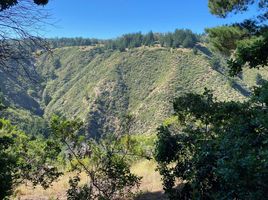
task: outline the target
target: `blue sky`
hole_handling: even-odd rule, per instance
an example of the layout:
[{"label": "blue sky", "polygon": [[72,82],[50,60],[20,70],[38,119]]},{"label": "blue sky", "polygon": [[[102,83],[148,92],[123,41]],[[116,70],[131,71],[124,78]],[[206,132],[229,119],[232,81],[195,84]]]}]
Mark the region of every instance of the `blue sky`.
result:
[{"label": "blue sky", "polygon": [[114,38],[125,33],[131,33],[140,31],[145,33],[151,30],[155,32],[166,32],[175,30],[177,28],[187,28],[197,33],[202,33],[206,27],[211,27],[232,22],[240,21],[253,15],[255,10],[242,14],[236,15],[232,15],[226,19],[221,19],[210,14],[207,4],[208,4],[208,0],[129,0],[50,0],[50,3],[46,7],[52,15],[52,20],[57,24],[54,26],[48,26],[43,34],[47,37],[79,37],[107,39],[108,38]]}]

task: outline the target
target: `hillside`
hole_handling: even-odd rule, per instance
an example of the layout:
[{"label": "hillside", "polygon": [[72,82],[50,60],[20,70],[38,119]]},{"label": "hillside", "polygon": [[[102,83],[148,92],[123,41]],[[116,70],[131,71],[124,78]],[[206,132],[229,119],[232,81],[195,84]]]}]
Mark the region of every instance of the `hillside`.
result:
[{"label": "hillside", "polygon": [[[49,119],[52,114],[60,114],[70,118],[81,118],[87,125],[88,132],[92,136],[97,136],[102,134],[116,131],[123,132],[120,127],[124,122],[124,117],[130,113],[133,117],[133,121],[131,125],[131,133],[155,133],[157,126],[172,113],[172,99],[176,96],[189,92],[203,93],[204,86],[212,90],[219,101],[230,100],[244,100],[249,94],[249,87],[255,84],[257,71],[244,72],[243,78],[230,79],[223,74],[224,66],[221,62],[220,69],[215,70],[211,65],[211,57],[205,54],[204,47],[196,53],[191,49],[179,48],[174,49],[159,47],[140,47],[121,52],[117,50],[106,50],[100,47],[92,46],[83,46],[81,47],[63,47],[54,49],[52,54],[36,54],[33,63],[36,67],[39,78],[37,83],[19,81],[4,74],[0,76],[2,84],[1,88],[7,102],[13,107],[6,115],[12,114],[13,118],[20,118],[21,122],[30,119],[33,124],[46,124],[42,118]],[[268,74],[264,69],[261,73],[263,78],[268,78]]]}]

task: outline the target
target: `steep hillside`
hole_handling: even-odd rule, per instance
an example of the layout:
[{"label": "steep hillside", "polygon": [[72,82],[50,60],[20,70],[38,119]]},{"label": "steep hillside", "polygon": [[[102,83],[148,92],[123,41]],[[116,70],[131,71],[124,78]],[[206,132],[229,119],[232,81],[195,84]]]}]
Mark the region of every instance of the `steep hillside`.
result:
[{"label": "steep hillside", "polygon": [[[42,81],[39,87],[29,87],[16,90],[11,95],[7,93],[8,89],[2,81],[3,91],[14,103],[15,107],[29,111],[33,114],[44,116],[47,120],[54,112],[71,118],[75,117],[83,119],[86,123],[90,135],[95,136],[105,133],[116,131],[123,132],[120,128],[126,115],[131,114],[133,118],[131,133],[154,133],[161,121],[172,113],[172,99],[176,96],[188,92],[194,92],[201,93],[205,87],[212,89],[219,100],[244,100],[249,94],[249,86],[255,85],[257,72],[246,72],[242,79],[237,78],[233,80],[225,76],[222,70],[214,70],[211,64],[211,58],[200,51],[196,53],[191,49],[178,48],[174,49],[158,47],[139,47],[122,52],[118,51],[106,50],[100,47],[88,46],[84,47],[64,47],[55,49],[52,56],[47,54],[36,57],[35,65]],[[14,82],[8,84],[14,88],[23,85]],[[264,69],[261,73],[263,78],[268,78],[268,74]],[[11,81],[11,78],[0,77],[6,81]]]},{"label": "steep hillside", "polygon": [[[126,52],[112,51],[101,52],[98,48],[93,49],[87,48],[72,47],[68,48],[56,49],[53,58],[45,56],[41,57],[38,63],[39,69],[43,77],[47,77],[48,80],[42,98],[50,100],[44,110],[45,116],[48,117],[53,113],[60,113],[69,117],[75,116],[84,119],[88,124],[89,132],[94,135],[101,134],[102,131],[106,132],[113,131],[119,128],[123,118],[126,114],[130,113],[134,118],[132,129],[132,133],[154,132],[158,124],[167,116],[171,113],[171,102],[174,95],[187,92],[202,92],[204,87],[212,88],[220,99],[224,100],[231,98],[239,98],[243,99],[243,95],[229,86],[228,81],[223,75],[211,69],[208,59],[202,54],[196,55],[189,49],[181,49],[171,50],[163,48],[140,48],[132,49]],[[55,67],[55,63],[58,63],[58,67]]]}]

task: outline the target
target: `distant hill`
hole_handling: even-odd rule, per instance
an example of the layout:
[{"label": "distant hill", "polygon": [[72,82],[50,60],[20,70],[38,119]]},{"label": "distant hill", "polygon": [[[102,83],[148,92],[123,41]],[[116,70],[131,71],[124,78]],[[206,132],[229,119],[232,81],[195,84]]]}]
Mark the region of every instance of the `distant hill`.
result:
[{"label": "distant hill", "polygon": [[[224,59],[220,58],[216,59],[203,44],[196,44],[194,49],[188,48],[174,48],[160,47],[156,45],[150,47],[146,46],[127,49],[123,51],[104,48],[102,44],[91,46],[76,46],[55,48],[52,55],[45,53],[36,52],[32,64],[35,65],[38,79],[34,82],[26,81],[0,73],[1,90],[7,102],[12,108],[5,112],[6,116],[15,119],[18,125],[29,131],[41,131],[39,125],[45,126],[47,120],[54,113],[63,115],[69,118],[77,117],[86,122],[89,135],[94,136],[116,131],[123,132],[120,128],[124,121],[126,115],[131,114],[133,118],[130,131],[134,134],[155,133],[158,125],[172,113],[172,101],[174,97],[189,92],[203,93],[205,87],[212,90],[219,101],[232,100],[242,101],[250,95],[249,88],[255,84],[257,79],[261,77],[267,80],[268,74],[266,70],[245,72],[240,78],[232,79],[226,76],[226,69],[224,65]],[[33,125],[24,125],[29,119]]]}]

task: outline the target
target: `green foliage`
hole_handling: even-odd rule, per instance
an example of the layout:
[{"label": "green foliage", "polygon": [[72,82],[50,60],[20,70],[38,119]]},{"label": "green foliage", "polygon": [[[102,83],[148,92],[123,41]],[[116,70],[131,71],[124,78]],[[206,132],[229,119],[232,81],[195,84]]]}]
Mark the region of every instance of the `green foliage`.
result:
[{"label": "green foliage", "polygon": [[173,32],[175,33],[160,34],[156,34],[152,32],[152,31],[144,35],[140,33],[126,34],[119,38],[115,40],[105,41],[105,45],[107,49],[113,49],[113,50],[117,49],[121,51],[125,51],[125,49],[130,48],[140,47],[144,45],[147,46],[152,46],[156,44],[156,43],[160,43],[161,46],[165,47],[180,48],[178,47],[191,48],[195,46],[195,45],[198,41],[198,37],[191,31],[187,29],[185,30],[179,29],[181,30],[177,29]]},{"label": "green foliage", "polygon": [[[203,95],[187,94],[174,100],[174,108],[175,114],[178,118],[179,128],[174,128],[174,124],[164,125],[158,129],[158,141],[157,141],[155,157],[159,164],[158,168],[163,178],[164,189],[169,195],[170,199],[237,199],[265,199],[268,190],[266,183],[268,179],[267,172],[267,150],[268,132],[267,128],[268,120],[265,109],[267,102],[267,84],[262,87],[255,88],[253,97],[250,100],[243,103],[233,102],[216,102],[212,94],[207,89]],[[177,188],[175,182],[177,178],[185,181],[182,187]]]},{"label": "green foliage", "polygon": [[228,61],[229,73],[233,76],[239,74],[244,66],[249,66],[249,68],[256,68],[263,67],[267,65],[267,60],[268,51],[267,47],[268,45],[268,41],[267,26],[258,26],[247,22],[241,25],[237,24],[232,26],[225,26],[208,29],[207,30],[209,37],[210,42],[215,49],[224,54],[230,56],[232,53],[232,57]]},{"label": "green foliage", "polygon": [[58,48],[70,46],[86,46],[102,44],[104,41],[97,39],[93,39],[77,37],[75,38],[61,38],[47,39],[47,40],[52,48]]},{"label": "green foliage", "polygon": [[241,1],[233,0],[220,0],[222,1],[214,0],[209,0],[209,4],[210,12],[221,17],[225,17],[230,13],[234,11],[235,13],[247,11],[250,6],[257,3],[259,9],[264,11],[265,12],[261,15],[259,16],[265,15],[265,14],[267,10],[267,1],[265,0],[239,0]]},{"label": "green foliage", "polygon": [[6,108],[5,103],[5,98],[3,93],[0,89],[0,111],[1,111]]},{"label": "green foliage", "polygon": [[4,199],[4,198],[12,193],[13,180],[12,179],[12,171],[13,167],[15,164],[15,160],[12,156],[5,152],[12,144],[12,140],[10,138],[6,137],[1,137],[0,140],[0,184],[0,199]]},{"label": "green foliage", "polygon": [[143,36],[143,41],[144,45],[148,46],[152,46],[153,45],[155,41],[155,37],[153,32],[151,30],[150,32]]},{"label": "green foliage", "polygon": [[[158,139],[156,145],[155,157],[158,162],[158,170],[162,176],[164,188],[170,199],[266,199],[268,190],[266,182],[268,181],[267,168],[268,121],[266,110],[268,99],[268,83],[263,81],[259,87],[254,87],[253,94],[249,100],[242,102],[217,102],[210,91],[206,89],[203,95],[189,93],[176,99],[173,105],[178,122],[174,123],[163,124],[158,130]],[[210,41],[216,49],[228,55],[234,51],[233,57],[228,62],[231,75],[236,75],[242,71],[242,67],[248,64],[250,68],[256,68],[267,65],[267,44],[266,40],[267,34],[266,27],[257,25],[251,21],[243,22],[245,23],[208,29]],[[246,11],[249,5],[257,1],[219,1],[209,0],[209,6],[212,13],[224,17],[231,11]],[[259,1],[259,6],[267,9],[267,1]],[[177,179],[184,181],[179,188],[176,184]],[[233,87],[236,82],[232,82]]]},{"label": "green foliage", "polygon": [[230,55],[231,51],[235,50],[237,46],[237,42],[245,37],[246,33],[246,32],[236,26],[221,26],[213,28],[207,29],[206,28],[206,33],[207,31],[209,37],[209,41],[212,45],[214,49],[227,55]]},{"label": "green foliage", "polygon": [[252,19],[245,20],[245,21],[241,23],[236,23],[232,25],[220,27],[213,28],[207,30],[211,42],[214,47],[221,52],[230,54],[230,50],[233,50],[233,54],[231,59],[229,59],[228,63],[230,70],[230,75],[233,76],[239,74],[244,66],[249,66],[249,68],[257,68],[266,66],[268,61],[268,48],[268,44],[267,40],[268,36],[267,31],[267,23],[266,23],[268,14],[267,5],[267,1],[263,0],[259,0],[227,1],[219,1],[209,0],[209,6],[212,13],[222,17],[226,17],[229,12],[236,11],[246,11],[250,5],[257,3],[259,8],[257,16],[257,19],[255,15]]},{"label": "green foliage", "polygon": [[54,61],[53,66],[55,69],[59,69],[61,67],[61,63],[59,58],[56,58]]},{"label": "green foliage", "polygon": [[1,181],[0,188],[0,198],[2,199],[6,197],[12,193],[12,189],[18,184],[24,183],[24,181],[31,181],[35,185],[41,184],[45,188],[49,187],[51,183],[61,175],[61,174],[53,165],[60,151],[59,144],[52,140],[45,140],[40,138],[36,138],[28,136],[23,132],[17,129],[11,125],[9,121],[0,118],[0,183]]},{"label": "green foliage", "polygon": [[[122,116],[128,112],[133,113],[135,118],[130,133],[154,133],[157,125],[173,111],[170,105],[166,110],[166,106],[175,94],[182,94],[190,91],[200,93],[204,87],[215,90],[215,95],[224,100],[237,98],[241,100],[245,98],[243,94],[227,86],[228,81],[222,72],[226,71],[223,58],[215,72],[209,67],[210,61],[204,53],[208,49],[202,44],[203,50],[196,46],[200,50],[196,56],[190,50],[174,49],[170,51],[169,47],[173,48],[173,43],[167,45],[164,39],[161,48],[157,43],[162,37],[170,36],[172,42],[174,38],[182,38],[176,40],[181,46],[184,38],[188,32],[184,30],[177,30],[173,33],[167,34],[160,34],[154,33],[155,47],[132,48],[122,52],[110,49],[105,49],[105,43],[101,43],[96,46],[67,47],[77,42],[70,42],[59,39],[59,45],[66,47],[53,49],[53,56],[44,53],[34,59],[40,82],[36,83],[19,81],[24,77],[19,77],[15,80],[4,74],[0,74],[1,88],[8,104],[12,107],[5,116],[18,126],[28,133],[48,131],[39,131],[54,112],[69,118],[74,116],[85,120],[87,124],[88,136],[95,136],[114,131],[119,127],[123,120]],[[255,79],[256,72],[246,75],[251,79]],[[247,79],[237,84],[249,86]],[[37,123],[41,125],[37,130],[31,131],[32,126],[37,128]],[[266,78],[266,71],[260,73]],[[41,117],[46,119],[41,124]],[[152,38],[151,33],[147,34]],[[27,122],[28,117],[30,122]]]},{"label": "green foliage", "polygon": [[[70,153],[69,154],[68,158],[72,164],[74,170],[80,170],[86,172],[90,180],[87,184],[82,187],[78,187],[79,177],[76,177],[70,181],[70,188],[68,191],[68,199],[77,199],[87,197],[84,199],[97,199],[110,200],[127,197],[133,193],[133,189],[139,186],[141,178],[135,175],[130,172],[130,166],[128,163],[128,156],[129,141],[125,146],[120,140],[120,136],[111,135],[97,141],[93,140],[86,140],[81,134],[81,129],[82,123],[76,120],[66,120],[62,119],[57,116],[53,116],[51,123],[51,126],[54,137],[65,145]],[[89,160],[88,164],[84,162],[85,159]],[[72,162],[74,160],[77,162]]]},{"label": "green foliage", "polygon": [[49,129],[48,123],[47,120],[39,116],[34,115],[30,112],[26,110],[22,109],[12,108],[8,108],[4,107],[7,108],[1,112],[1,117],[8,119],[13,123],[11,124],[15,126],[19,129],[22,130],[30,136],[42,136],[46,137],[48,135]]},{"label": "green foliage", "polygon": [[194,55],[197,55],[198,53],[198,49],[194,47],[193,50]]},{"label": "green foliage", "polygon": [[69,183],[70,187],[67,192],[67,200],[90,200],[94,199],[92,188],[92,187],[85,185],[81,187],[79,186],[78,185],[80,181],[80,177],[79,176],[75,176],[69,180]]},{"label": "green foliage", "polygon": [[233,58],[228,61],[229,66],[231,75],[235,75],[242,71],[242,67],[246,65],[247,64],[250,68],[254,68],[265,67],[268,63],[268,56],[267,58],[268,52],[268,32],[264,32],[262,36],[256,37],[252,37],[249,39],[245,40],[241,40],[238,44],[236,51],[234,55],[234,60]]}]

